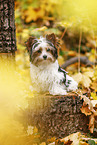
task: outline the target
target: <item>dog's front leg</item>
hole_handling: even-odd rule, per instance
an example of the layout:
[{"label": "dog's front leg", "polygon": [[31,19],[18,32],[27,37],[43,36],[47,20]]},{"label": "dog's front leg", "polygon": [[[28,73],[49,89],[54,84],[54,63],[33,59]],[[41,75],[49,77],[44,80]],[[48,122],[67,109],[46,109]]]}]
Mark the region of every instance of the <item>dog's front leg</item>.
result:
[{"label": "dog's front leg", "polygon": [[78,83],[76,81],[75,82],[73,78],[68,75],[66,75],[66,85],[67,91],[76,91],[78,88]]},{"label": "dog's front leg", "polygon": [[67,93],[65,89],[65,87],[64,89],[61,85],[55,84],[54,85],[53,84],[51,88],[50,86],[49,92],[50,94],[55,95],[66,95]]}]

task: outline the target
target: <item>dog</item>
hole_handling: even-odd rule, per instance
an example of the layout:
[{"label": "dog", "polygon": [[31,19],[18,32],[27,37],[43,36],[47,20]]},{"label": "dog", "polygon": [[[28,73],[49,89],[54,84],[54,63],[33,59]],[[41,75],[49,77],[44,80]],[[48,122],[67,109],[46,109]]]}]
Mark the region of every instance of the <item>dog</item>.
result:
[{"label": "dog", "polygon": [[46,37],[40,37],[38,40],[37,38],[30,36],[26,43],[27,48],[30,58],[30,72],[32,84],[33,90],[39,93],[44,93],[48,92],[52,95],[66,95],[68,91],[76,91],[78,86],[77,82],[74,81],[73,78],[66,74],[68,73],[59,66],[57,58],[58,58],[57,48],[59,47],[59,43],[57,38],[56,37],[54,33],[44,36]]}]

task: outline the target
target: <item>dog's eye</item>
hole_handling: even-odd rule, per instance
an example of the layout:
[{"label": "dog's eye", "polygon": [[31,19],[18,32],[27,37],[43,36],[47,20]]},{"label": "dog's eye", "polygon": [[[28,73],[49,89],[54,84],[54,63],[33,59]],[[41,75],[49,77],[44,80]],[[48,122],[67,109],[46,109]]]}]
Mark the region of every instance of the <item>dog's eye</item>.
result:
[{"label": "dog's eye", "polygon": [[47,51],[48,52],[51,50],[48,48]]},{"label": "dog's eye", "polygon": [[36,51],[39,53],[41,53],[41,50]]}]

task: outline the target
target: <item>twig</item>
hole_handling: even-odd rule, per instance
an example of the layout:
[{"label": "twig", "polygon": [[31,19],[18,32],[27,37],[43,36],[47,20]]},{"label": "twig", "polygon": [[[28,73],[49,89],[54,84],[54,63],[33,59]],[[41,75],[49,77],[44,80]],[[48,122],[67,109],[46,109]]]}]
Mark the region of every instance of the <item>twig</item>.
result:
[{"label": "twig", "polygon": [[[79,58],[78,57],[74,57],[70,59],[65,62],[61,67],[65,69],[67,67],[70,65],[75,63],[78,62]],[[87,65],[85,66],[90,66],[94,65],[94,63],[88,60],[89,59],[85,56],[81,56],[83,57],[80,57],[80,63]]]},{"label": "twig", "polygon": [[62,39],[64,36],[67,30],[67,27],[66,27],[60,39]]},{"label": "twig", "polygon": [[[67,28],[65,28],[63,33],[61,37],[60,38],[61,41],[64,36],[67,30]],[[59,55],[59,47],[58,49],[58,57]]]},{"label": "twig", "polygon": [[80,51],[81,41],[82,35],[82,31],[80,29],[80,34],[79,43],[79,47],[78,51],[79,49],[78,56],[78,72],[80,72]]}]

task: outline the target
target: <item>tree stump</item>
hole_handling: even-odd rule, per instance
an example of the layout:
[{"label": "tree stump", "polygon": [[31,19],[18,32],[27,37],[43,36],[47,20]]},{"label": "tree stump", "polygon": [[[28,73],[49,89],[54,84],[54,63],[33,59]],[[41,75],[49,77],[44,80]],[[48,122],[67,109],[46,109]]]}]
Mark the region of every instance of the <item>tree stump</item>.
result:
[{"label": "tree stump", "polygon": [[60,96],[43,96],[35,97],[29,100],[29,105],[27,109],[23,112],[23,120],[24,126],[32,125],[37,127],[40,134],[42,140],[45,140],[54,137],[58,138],[62,138],[72,133],[79,131],[85,133],[89,132],[88,128],[89,118],[82,114],[80,108],[82,107],[83,101],[84,100],[80,100],[80,99],[77,95],[73,94],[74,95]]}]

